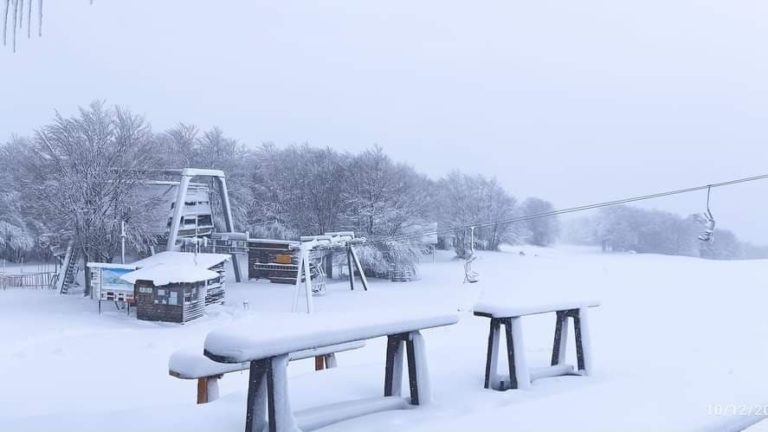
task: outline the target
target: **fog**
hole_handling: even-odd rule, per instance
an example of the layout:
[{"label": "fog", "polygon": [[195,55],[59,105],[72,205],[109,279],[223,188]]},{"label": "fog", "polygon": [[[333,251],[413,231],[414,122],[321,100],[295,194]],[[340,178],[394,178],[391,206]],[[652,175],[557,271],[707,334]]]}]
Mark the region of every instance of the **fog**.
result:
[{"label": "fog", "polygon": [[[515,196],[542,196],[563,207],[767,173],[768,147],[765,142],[768,113],[767,5],[757,1],[666,1],[622,2],[600,1],[475,2],[394,0],[386,2],[310,1],[252,2],[148,1],[73,0],[45,3],[44,38],[20,39],[18,53],[0,49],[0,139],[29,134],[59,111],[66,115],[97,98],[143,113],[160,130],[182,121],[205,127],[217,125],[247,145],[305,143],[355,151],[378,144],[394,157],[436,178],[454,169],[494,176]],[[712,209],[719,223],[746,240],[767,244],[768,182],[760,182],[713,190]],[[649,202],[645,206],[686,214],[704,210],[705,192]]]}]

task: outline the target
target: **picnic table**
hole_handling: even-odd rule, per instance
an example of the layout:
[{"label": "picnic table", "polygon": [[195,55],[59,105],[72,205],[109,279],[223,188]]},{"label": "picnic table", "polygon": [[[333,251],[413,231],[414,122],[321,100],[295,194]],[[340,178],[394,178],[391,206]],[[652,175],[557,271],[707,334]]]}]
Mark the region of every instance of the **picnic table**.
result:
[{"label": "picnic table", "polygon": [[[424,343],[420,330],[455,324],[459,320],[456,312],[430,311],[383,311],[346,312],[342,314],[261,314],[209,333],[205,341],[204,355],[217,363],[249,363],[249,383],[245,424],[245,432],[260,431],[267,428],[270,432],[299,430],[298,424],[310,430],[353,417],[391,409],[399,409],[428,402],[431,398],[427,373]],[[292,413],[287,387],[287,366],[291,353],[315,348],[387,336],[384,396],[311,409],[304,413]],[[407,357],[410,398],[401,397],[403,364]]]},{"label": "picnic table", "polygon": [[[497,300],[475,304],[474,315],[491,319],[490,326],[484,387],[500,390],[528,388],[533,380],[541,378],[568,375],[588,375],[591,370],[591,359],[587,317],[587,309],[599,306],[598,301],[576,301],[546,304],[523,305],[511,301]],[[522,325],[521,317],[545,313],[556,313],[556,321],[551,366],[529,371],[524,352]],[[568,328],[567,322],[569,318],[573,320],[575,336],[577,360],[577,369],[565,363]],[[508,367],[509,375],[504,379],[499,378],[498,373],[499,344],[501,325],[505,328]]]},{"label": "picnic table", "polygon": [[[226,373],[248,370],[250,366],[249,362],[239,363],[223,363],[215,362],[204,356],[203,352],[198,348],[188,348],[175,351],[169,359],[169,375],[180,379],[197,380],[197,403],[202,404],[214,401],[219,397],[218,382]],[[365,341],[356,341],[348,343],[310,349],[291,353],[288,359],[292,361],[315,357],[316,370],[336,367],[335,353],[357,349],[365,346]]]}]

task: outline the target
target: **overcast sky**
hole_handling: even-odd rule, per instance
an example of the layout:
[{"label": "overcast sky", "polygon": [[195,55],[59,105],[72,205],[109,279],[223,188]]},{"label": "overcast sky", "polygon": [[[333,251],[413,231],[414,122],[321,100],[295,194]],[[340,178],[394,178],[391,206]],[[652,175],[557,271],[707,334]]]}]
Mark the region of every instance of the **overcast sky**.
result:
[{"label": "overcast sky", "polygon": [[[45,1],[44,38],[20,41],[18,53],[0,49],[0,139],[27,134],[51,119],[55,109],[67,114],[97,98],[143,113],[158,131],[181,121],[207,128],[216,125],[247,145],[304,143],[355,151],[379,144],[391,155],[436,178],[453,169],[494,176],[518,198],[537,194],[563,207],[768,173],[768,3],[756,0],[647,0],[630,2],[610,0],[463,1],[441,0],[333,1],[133,0]],[[731,227],[741,238],[768,244],[768,182],[717,189],[711,201],[719,226]],[[650,202],[647,206],[685,214],[704,210],[704,193]]]}]

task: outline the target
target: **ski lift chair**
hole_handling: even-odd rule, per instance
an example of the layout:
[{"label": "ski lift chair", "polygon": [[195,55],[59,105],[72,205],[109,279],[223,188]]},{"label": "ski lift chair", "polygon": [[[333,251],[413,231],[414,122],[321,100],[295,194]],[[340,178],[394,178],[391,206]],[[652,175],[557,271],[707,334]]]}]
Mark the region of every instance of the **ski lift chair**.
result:
[{"label": "ski lift chair", "polygon": [[714,237],[714,232],[716,223],[714,217],[711,212],[710,207],[710,198],[711,186],[708,186],[706,212],[699,216],[699,220],[705,227],[705,231],[698,236],[699,240],[706,242],[712,241]]}]

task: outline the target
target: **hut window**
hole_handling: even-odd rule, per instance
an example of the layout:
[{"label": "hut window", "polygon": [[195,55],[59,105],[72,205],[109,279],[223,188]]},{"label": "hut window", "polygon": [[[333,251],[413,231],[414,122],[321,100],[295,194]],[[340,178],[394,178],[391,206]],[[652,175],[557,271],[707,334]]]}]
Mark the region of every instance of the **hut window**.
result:
[{"label": "hut window", "polygon": [[169,294],[168,304],[171,305],[178,305],[178,297],[177,292],[171,291]]}]

